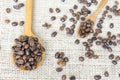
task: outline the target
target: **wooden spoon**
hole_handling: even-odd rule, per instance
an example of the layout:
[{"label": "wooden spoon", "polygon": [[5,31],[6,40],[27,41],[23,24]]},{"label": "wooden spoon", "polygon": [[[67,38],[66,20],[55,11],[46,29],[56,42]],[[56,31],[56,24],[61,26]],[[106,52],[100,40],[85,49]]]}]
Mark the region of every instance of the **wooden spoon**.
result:
[{"label": "wooden spoon", "polygon": [[[99,5],[96,11],[82,22],[85,22],[89,20],[93,21],[94,23],[96,21],[98,15],[107,2],[109,0],[102,0]],[[80,36],[80,34],[81,28],[80,30],[81,25],[80,23],[80,26],[78,30],[78,36]],[[93,23],[92,27],[93,29],[94,25]],[[86,36],[87,36],[87,35],[86,34]]]},{"label": "wooden spoon", "polygon": [[[23,36],[28,36],[37,37],[38,38],[32,31],[32,16],[33,4],[33,0],[26,0],[26,18],[25,27],[24,31]],[[39,65],[40,67],[44,59],[44,52],[43,51],[41,57],[42,57],[41,61],[37,63],[37,68]],[[22,67],[20,67],[21,70],[26,70]],[[13,60],[14,65],[15,63],[15,62],[14,58],[12,58]],[[40,39],[38,42],[41,44],[41,43]],[[14,57],[13,53],[12,56],[13,57]]]}]

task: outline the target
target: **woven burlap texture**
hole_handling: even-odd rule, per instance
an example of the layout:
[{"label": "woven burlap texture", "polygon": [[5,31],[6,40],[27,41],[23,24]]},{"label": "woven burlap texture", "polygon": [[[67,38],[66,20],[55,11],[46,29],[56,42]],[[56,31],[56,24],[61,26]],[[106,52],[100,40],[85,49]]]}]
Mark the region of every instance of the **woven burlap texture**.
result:
[{"label": "woven burlap texture", "polygon": [[[118,73],[120,73],[120,61],[115,67],[108,58],[108,56],[110,53],[99,46],[94,45],[94,47],[93,48],[96,54],[100,55],[99,59],[95,60],[91,59],[91,60],[86,58],[84,62],[80,62],[78,59],[79,56],[84,56],[85,50],[83,46],[82,47],[82,42],[86,40],[86,39],[79,38],[77,35],[77,31],[78,27],[77,25],[75,29],[75,34],[71,37],[66,36],[66,32],[64,31],[59,31],[59,28],[62,23],[61,21],[60,23],[60,17],[61,17],[65,14],[69,16],[67,17],[72,17],[69,12],[69,9],[73,7],[74,4],[78,4],[79,8],[79,11],[83,5],[78,3],[77,0],[66,0],[64,4],[61,0],[34,0],[33,22],[33,30],[36,35],[38,35],[43,44],[46,49],[45,55],[45,59],[41,67],[40,67],[33,71],[29,72],[20,71],[19,69],[15,67],[11,60],[11,46],[13,45],[14,39],[18,37],[23,33],[24,29],[24,27],[18,26],[15,27],[11,26],[11,22],[10,24],[5,24],[4,20],[6,19],[10,19],[12,23],[14,21],[15,21],[19,22],[23,20],[25,20],[25,7],[18,10],[13,9],[13,5],[19,4],[17,3],[16,3],[12,0],[0,0],[0,44],[1,48],[0,53],[0,80],[61,80],[61,76],[62,74],[66,74],[67,76],[67,80],[69,80],[70,75],[74,75],[76,76],[76,80],[94,80],[94,75],[97,74],[103,75],[101,80],[120,80],[119,76],[118,78]],[[110,19],[106,18],[103,25],[103,32],[101,35],[106,38],[106,31],[110,31],[114,34],[120,33],[120,17],[117,17],[113,16],[113,19]],[[65,52],[65,56],[69,57],[69,61],[67,64],[64,68],[62,72],[59,73],[54,69],[59,66],[55,63],[58,61],[54,58],[55,52],[58,52],[56,51]],[[57,7],[61,9],[61,11],[59,14],[55,12],[52,14],[49,13],[49,8],[53,8],[53,9],[57,8]],[[118,55],[120,55],[120,46],[116,46],[118,47],[112,47],[113,49],[113,54]],[[52,26],[49,30],[41,26],[45,22],[52,23]],[[51,37],[51,33],[54,31],[58,31],[58,35],[54,38]],[[114,0],[108,0],[107,6],[108,5],[112,6],[114,4]],[[89,9],[93,12],[94,11],[96,10],[97,6],[92,5]],[[6,14],[5,9],[9,7],[11,8],[11,12],[10,14]],[[57,19],[54,21],[50,21],[50,16],[54,16],[53,15],[57,16]],[[109,28],[109,23],[111,23],[112,21],[115,25],[116,26],[112,29]],[[104,71],[108,71],[110,75],[108,78],[104,77]],[[81,40],[79,45],[75,45],[74,41],[77,39]],[[69,27],[72,23],[69,22],[69,20],[65,22],[67,27]],[[105,10],[105,7],[98,16],[97,21],[99,20],[99,19],[102,15],[103,10]],[[19,2],[24,2],[25,4],[26,0],[19,0]],[[114,14],[110,13],[108,13],[112,15]]]}]

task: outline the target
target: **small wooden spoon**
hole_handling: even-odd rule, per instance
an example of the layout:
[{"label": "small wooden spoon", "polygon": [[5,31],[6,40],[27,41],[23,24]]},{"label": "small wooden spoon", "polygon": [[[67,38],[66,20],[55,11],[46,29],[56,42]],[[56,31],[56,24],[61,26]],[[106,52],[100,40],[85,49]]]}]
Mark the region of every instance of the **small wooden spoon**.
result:
[{"label": "small wooden spoon", "polygon": [[[90,20],[94,22],[96,21],[98,15],[102,9],[108,1],[109,0],[102,0],[99,5],[96,11],[82,22],[87,22],[85,21]],[[79,26],[78,32],[78,36],[80,36],[80,30],[81,30]],[[94,25],[94,23],[92,26],[93,29]],[[81,27],[81,24],[80,25]]]},{"label": "small wooden spoon", "polygon": [[[33,4],[33,0],[26,0],[26,18],[25,27],[23,35],[24,37],[24,35],[27,36],[37,37],[38,38],[32,31],[32,16]],[[40,67],[44,59],[44,52],[43,51],[41,57],[42,57],[41,61],[37,63],[37,68],[39,65]],[[12,55],[13,62],[15,65],[15,61],[13,57],[14,57],[13,52]],[[22,67],[20,67],[20,70],[26,70]],[[41,44],[41,43],[40,39],[38,42]],[[27,71],[28,71],[28,70],[27,69]]]}]

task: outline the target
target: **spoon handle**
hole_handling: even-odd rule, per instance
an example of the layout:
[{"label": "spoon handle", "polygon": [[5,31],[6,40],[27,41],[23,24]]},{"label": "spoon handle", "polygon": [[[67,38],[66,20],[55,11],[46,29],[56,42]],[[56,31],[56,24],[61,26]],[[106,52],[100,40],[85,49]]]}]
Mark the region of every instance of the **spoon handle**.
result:
[{"label": "spoon handle", "polygon": [[33,34],[32,31],[32,16],[33,4],[33,0],[26,0],[26,20],[25,25],[24,34],[30,36]]},{"label": "spoon handle", "polygon": [[96,11],[92,14],[93,20],[94,22],[96,18],[102,9],[106,4],[108,1],[109,0],[101,0],[101,1]]}]

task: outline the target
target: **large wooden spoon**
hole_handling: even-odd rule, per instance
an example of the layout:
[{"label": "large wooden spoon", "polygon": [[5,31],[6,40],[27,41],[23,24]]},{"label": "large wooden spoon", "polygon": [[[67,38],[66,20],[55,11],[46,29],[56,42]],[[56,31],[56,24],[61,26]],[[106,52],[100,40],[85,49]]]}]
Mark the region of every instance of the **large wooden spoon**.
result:
[{"label": "large wooden spoon", "polygon": [[[99,5],[96,11],[82,22],[85,22],[89,20],[92,20],[90,21],[95,22],[97,18],[98,15],[107,2],[109,0],[102,0]],[[78,30],[78,36],[82,36],[81,35],[80,33],[82,32],[80,32],[81,30],[81,23]],[[94,23],[92,26],[93,29],[94,25]],[[88,35],[87,33],[86,37]]]},{"label": "large wooden spoon", "polygon": [[[33,10],[32,12],[33,8],[33,0],[26,0],[26,18],[25,27],[24,31],[23,36],[35,37],[39,38],[32,32],[32,14]],[[42,63],[44,58],[44,52],[42,52],[41,58],[42,58],[40,62],[38,62],[36,67],[41,66]],[[18,67],[22,70],[26,70],[22,67]],[[15,60],[16,59],[12,58],[13,60],[14,65],[15,64]],[[40,45],[41,43],[40,39],[39,41],[38,41]],[[14,57],[14,54],[12,52],[12,57]]]}]

